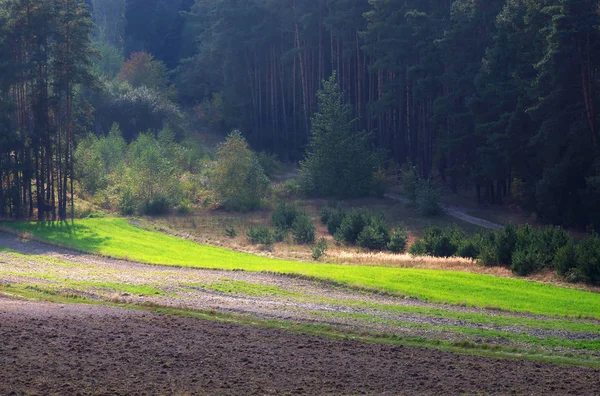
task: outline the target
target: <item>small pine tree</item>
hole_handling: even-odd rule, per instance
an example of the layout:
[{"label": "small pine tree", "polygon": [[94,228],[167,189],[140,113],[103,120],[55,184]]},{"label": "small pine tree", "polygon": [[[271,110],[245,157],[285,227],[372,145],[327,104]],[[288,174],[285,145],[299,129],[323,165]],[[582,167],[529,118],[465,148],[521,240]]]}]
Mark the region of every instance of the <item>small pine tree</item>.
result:
[{"label": "small pine tree", "polygon": [[323,82],[323,88],[318,92],[319,109],[312,119],[311,138],[307,152],[306,158],[301,165],[301,182],[304,191],[309,194],[319,196],[334,196],[340,198],[347,198],[365,196],[369,193],[373,185],[373,175],[381,161],[382,157],[378,151],[372,149],[369,133],[355,131],[351,105],[344,102],[343,95],[338,86],[335,72],[329,80]]}]

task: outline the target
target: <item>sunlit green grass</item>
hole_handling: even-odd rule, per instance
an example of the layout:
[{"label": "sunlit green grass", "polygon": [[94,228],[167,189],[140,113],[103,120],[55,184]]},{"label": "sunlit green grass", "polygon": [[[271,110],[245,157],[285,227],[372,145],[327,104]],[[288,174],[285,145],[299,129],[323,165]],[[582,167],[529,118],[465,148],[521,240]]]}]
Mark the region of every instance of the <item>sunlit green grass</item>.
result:
[{"label": "sunlit green grass", "polygon": [[220,293],[253,297],[285,297],[298,296],[300,295],[276,286],[266,285],[258,283],[254,283],[225,278],[222,278],[217,281],[210,283],[191,283],[185,284],[185,286],[214,291]]},{"label": "sunlit green grass", "polygon": [[600,294],[564,288],[521,280],[458,272],[392,268],[386,267],[366,267],[284,261],[235,252],[217,247],[200,245],[181,239],[135,227],[123,219],[104,218],[80,220],[74,224],[10,223],[10,227],[60,245],[88,252],[152,264],[230,270],[242,270],[254,272],[270,272],[316,278],[349,286],[423,299],[435,302],[497,308],[507,310],[552,315],[600,318]]}]

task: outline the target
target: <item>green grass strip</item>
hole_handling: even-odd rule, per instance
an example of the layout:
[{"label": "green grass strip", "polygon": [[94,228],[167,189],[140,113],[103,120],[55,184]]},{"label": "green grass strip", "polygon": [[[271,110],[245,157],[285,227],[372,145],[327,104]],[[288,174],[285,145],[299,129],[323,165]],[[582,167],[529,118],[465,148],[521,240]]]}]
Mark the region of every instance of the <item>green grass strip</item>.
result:
[{"label": "green grass strip", "polygon": [[519,342],[527,345],[539,347],[559,347],[583,350],[588,351],[600,351],[600,339],[580,340],[573,340],[561,337],[551,336],[537,336],[524,333],[515,333],[506,331],[481,329],[464,326],[438,325],[425,324],[402,321],[390,320],[377,317],[373,315],[356,313],[328,312],[313,311],[313,313],[324,317],[333,317],[354,319],[366,323],[374,323],[402,327],[442,331],[471,336],[476,336],[484,338],[500,338],[515,342]]},{"label": "green grass strip", "polygon": [[521,280],[459,272],[364,266],[353,266],[285,261],[240,253],[216,247],[201,245],[185,240],[135,227],[125,220],[116,218],[80,220],[72,223],[9,223],[10,227],[56,244],[92,253],[152,264],[227,270],[242,270],[254,272],[270,272],[316,278],[349,286],[398,295],[414,297],[429,301],[551,315],[600,318],[600,294]]}]

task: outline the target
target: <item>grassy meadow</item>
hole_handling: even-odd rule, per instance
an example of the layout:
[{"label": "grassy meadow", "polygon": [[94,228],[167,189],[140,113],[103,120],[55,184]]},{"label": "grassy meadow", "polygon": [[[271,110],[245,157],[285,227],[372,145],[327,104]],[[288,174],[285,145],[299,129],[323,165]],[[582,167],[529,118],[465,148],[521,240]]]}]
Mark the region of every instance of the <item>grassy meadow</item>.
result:
[{"label": "grassy meadow", "polygon": [[200,245],[190,241],[138,228],[124,219],[112,218],[78,220],[74,223],[9,223],[12,229],[58,245],[100,255],[158,265],[257,272],[268,272],[314,278],[347,286],[398,295],[412,297],[434,302],[503,309],[512,311],[561,316],[600,318],[600,296],[594,293],[516,279],[499,278],[491,276],[459,272],[366,266],[356,266],[286,261],[240,253],[212,246]]}]

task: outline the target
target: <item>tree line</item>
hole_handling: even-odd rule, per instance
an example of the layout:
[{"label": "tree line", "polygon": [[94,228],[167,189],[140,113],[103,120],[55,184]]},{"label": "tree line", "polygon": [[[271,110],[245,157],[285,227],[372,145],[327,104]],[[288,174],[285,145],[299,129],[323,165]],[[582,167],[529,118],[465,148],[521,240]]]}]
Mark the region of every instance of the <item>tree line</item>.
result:
[{"label": "tree line", "polygon": [[0,216],[34,216],[35,211],[39,220],[52,219],[66,219],[69,211],[69,203],[73,204],[73,155],[77,113],[80,105],[77,101],[77,87],[90,81],[89,70],[90,43],[89,38],[92,27],[87,6],[80,0],[0,0]]},{"label": "tree line", "polygon": [[[355,130],[369,132],[374,145],[396,163],[413,165],[423,179],[437,178],[454,190],[475,190],[480,201],[497,204],[511,197],[549,222],[572,226],[599,226],[600,166],[598,151],[598,64],[600,37],[599,0],[226,0],[0,0],[0,110],[2,182],[0,202],[1,215],[25,215],[37,212],[39,217],[65,217],[74,171],[72,158],[74,139],[90,132],[105,135],[117,120],[128,142],[149,129],[162,130],[167,120],[179,138],[186,128],[180,108],[193,110],[200,123],[227,131],[238,128],[254,148],[277,153],[284,160],[301,160],[310,144],[312,123],[318,108],[318,94],[323,82],[335,73]],[[93,46],[93,62],[88,61]]]},{"label": "tree line", "polygon": [[201,116],[216,106],[224,128],[239,127],[254,146],[278,152],[283,159],[300,159],[309,140],[310,120],[317,107],[317,92],[322,81],[334,72],[358,122],[357,128],[372,132],[376,145],[401,165],[410,159],[424,178],[435,174],[455,192],[462,188],[474,189],[482,202],[497,204],[512,194],[546,221],[579,226],[598,224],[599,173],[598,140],[598,58],[600,41],[598,0],[457,0],[453,1],[363,0],[274,1],[270,0],[197,0],[186,15],[186,32],[194,32],[198,45],[194,55],[181,61],[174,77],[181,101],[191,105],[203,102]]}]

